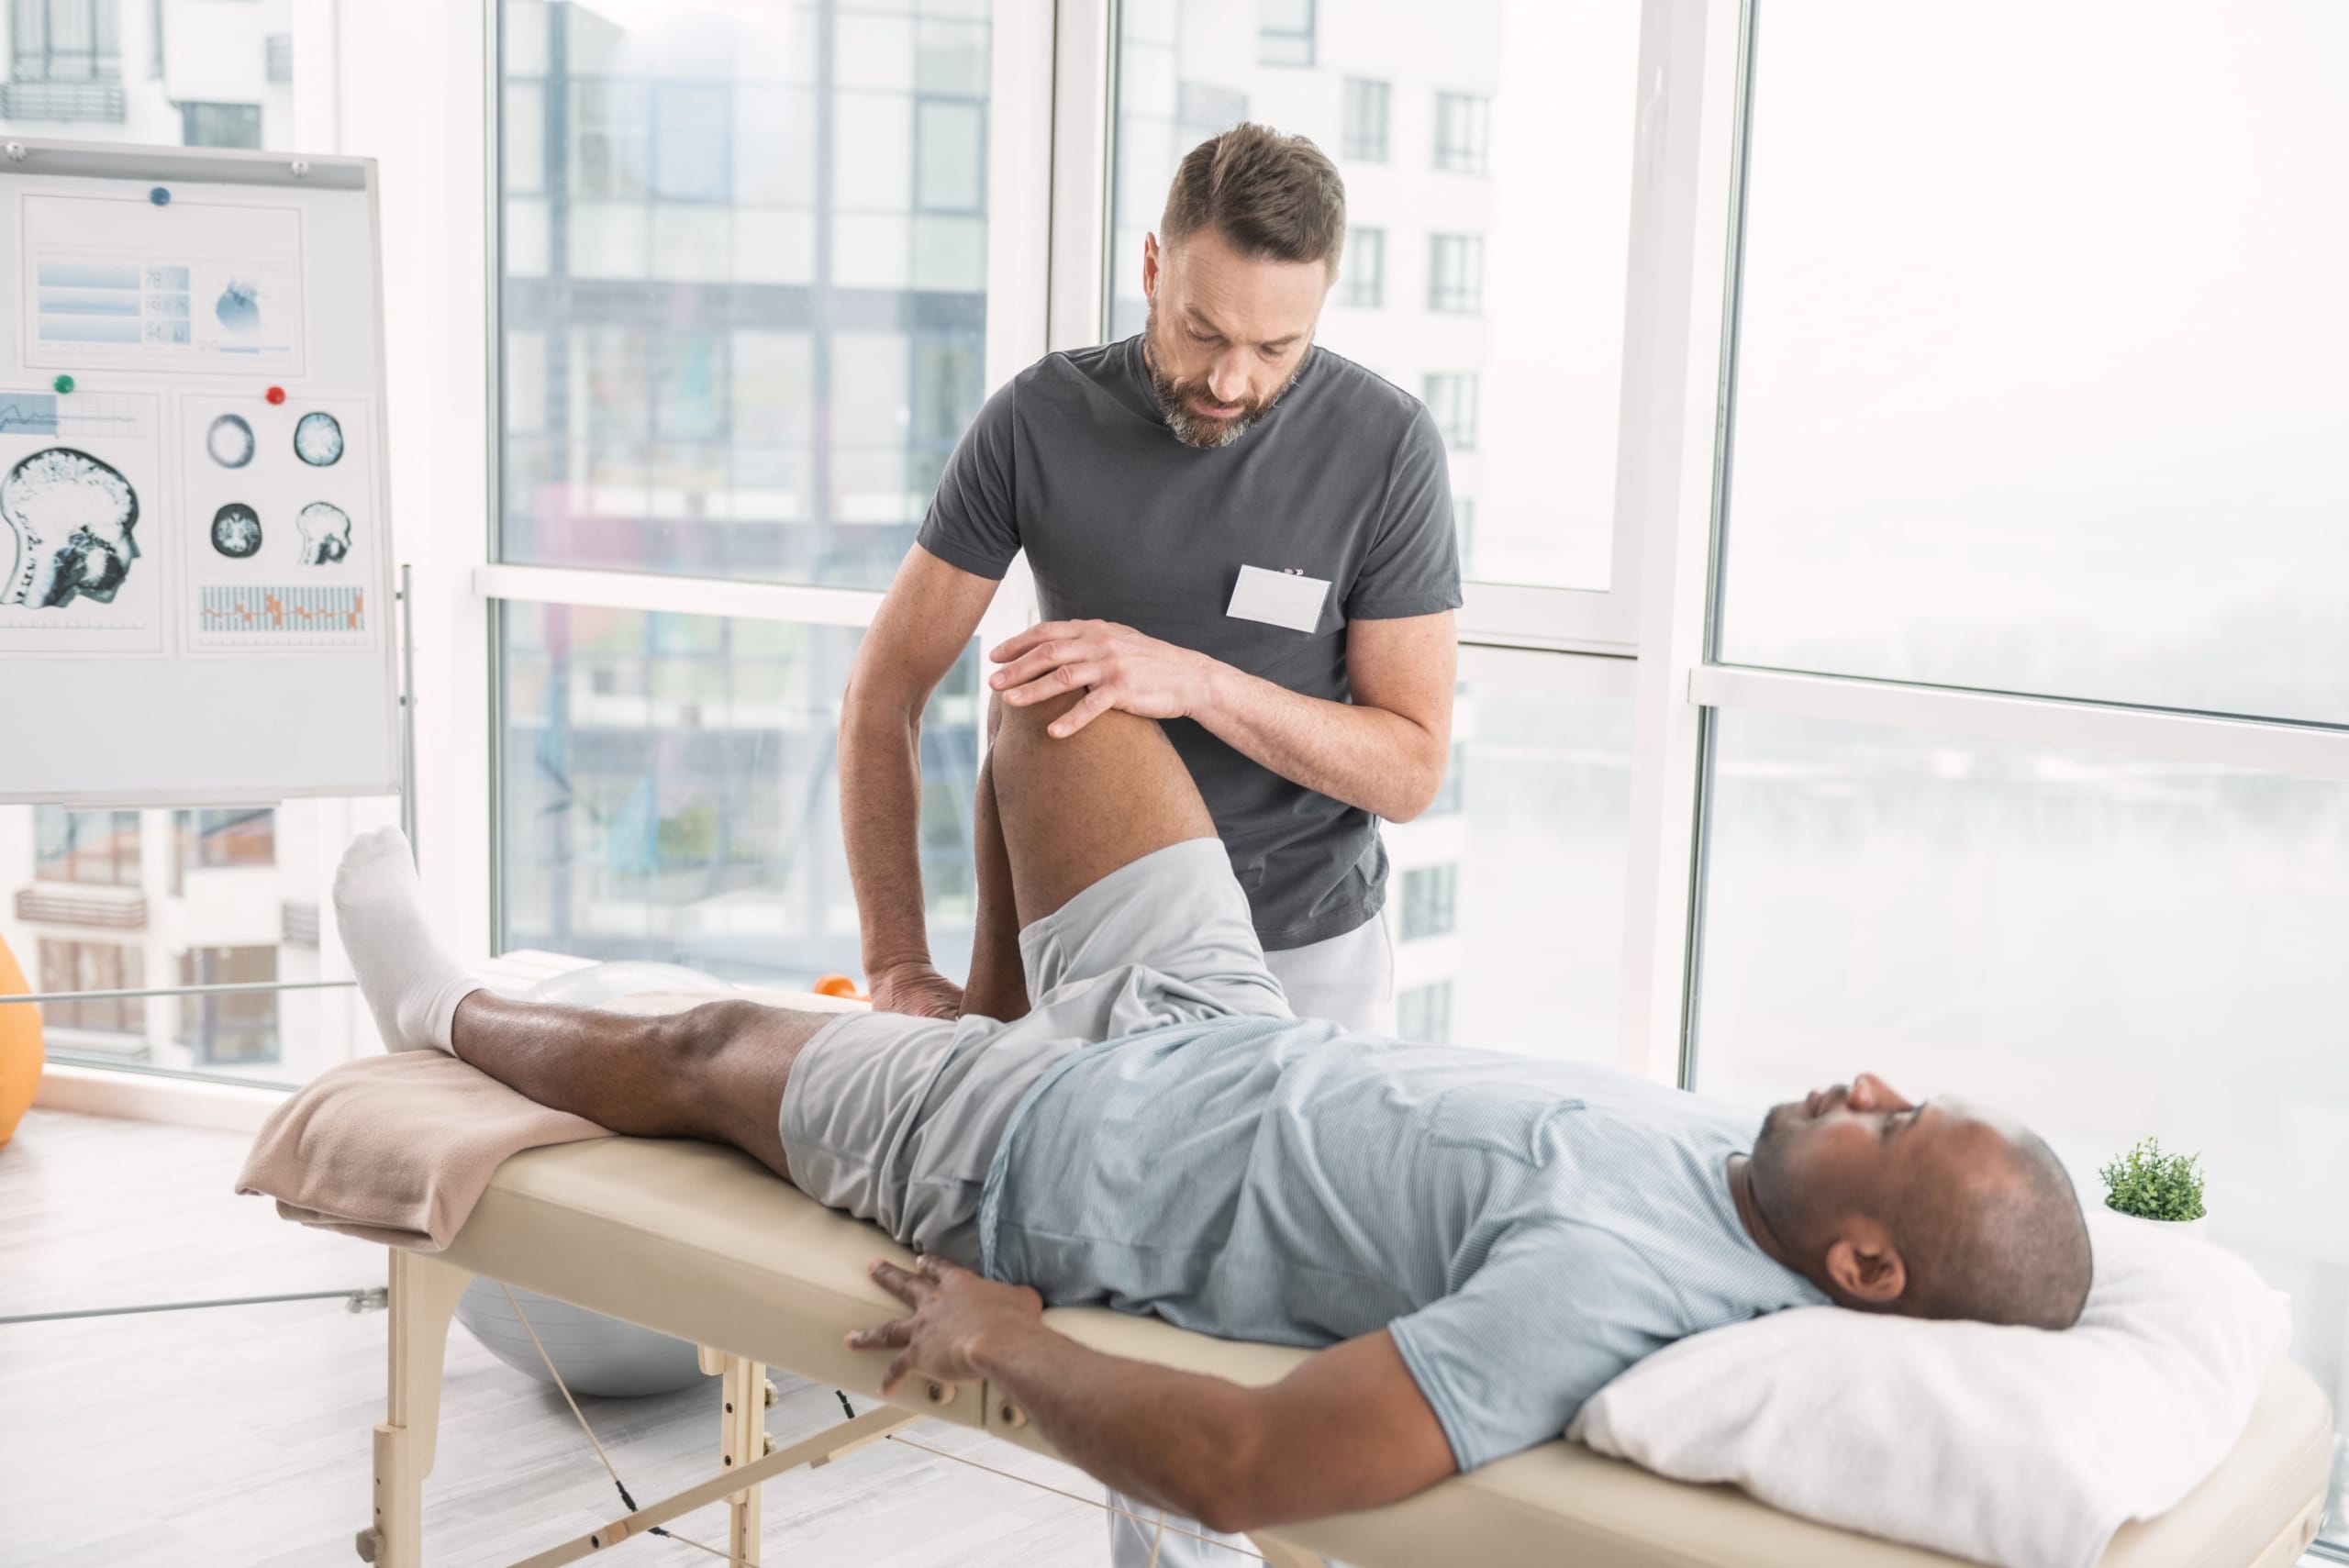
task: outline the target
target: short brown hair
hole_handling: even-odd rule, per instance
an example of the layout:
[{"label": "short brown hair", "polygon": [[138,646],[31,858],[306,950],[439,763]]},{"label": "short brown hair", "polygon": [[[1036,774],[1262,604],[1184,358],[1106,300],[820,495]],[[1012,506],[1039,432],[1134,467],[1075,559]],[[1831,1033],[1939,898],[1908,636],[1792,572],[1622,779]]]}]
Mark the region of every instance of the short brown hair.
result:
[{"label": "short brown hair", "polygon": [[1173,180],[1160,226],[1160,241],[1170,249],[1203,227],[1212,228],[1245,257],[1337,265],[1346,232],[1344,183],[1331,161],[1308,138],[1280,133],[1260,124],[1241,123],[1199,144],[1184,158]]}]

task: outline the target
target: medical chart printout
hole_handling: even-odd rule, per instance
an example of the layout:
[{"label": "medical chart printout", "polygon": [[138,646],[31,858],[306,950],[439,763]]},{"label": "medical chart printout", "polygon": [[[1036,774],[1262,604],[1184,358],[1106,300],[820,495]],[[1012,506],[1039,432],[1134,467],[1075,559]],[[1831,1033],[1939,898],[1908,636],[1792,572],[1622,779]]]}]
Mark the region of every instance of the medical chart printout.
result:
[{"label": "medical chart printout", "polygon": [[372,165],[362,160],[44,144],[29,137],[0,164],[0,731],[22,740],[0,772],[0,801],[202,806],[396,792],[403,779],[395,551],[390,534],[380,251]]}]

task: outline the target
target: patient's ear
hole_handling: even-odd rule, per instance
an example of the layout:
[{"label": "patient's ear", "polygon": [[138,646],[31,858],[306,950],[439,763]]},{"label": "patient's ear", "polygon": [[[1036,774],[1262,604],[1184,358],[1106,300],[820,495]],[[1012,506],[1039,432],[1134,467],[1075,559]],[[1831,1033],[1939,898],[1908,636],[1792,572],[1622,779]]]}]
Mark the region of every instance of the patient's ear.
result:
[{"label": "patient's ear", "polygon": [[1837,1292],[1865,1308],[1889,1308],[1897,1303],[1906,1288],[1906,1268],[1886,1229],[1873,1220],[1850,1221],[1829,1248],[1824,1262],[1826,1274]]}]

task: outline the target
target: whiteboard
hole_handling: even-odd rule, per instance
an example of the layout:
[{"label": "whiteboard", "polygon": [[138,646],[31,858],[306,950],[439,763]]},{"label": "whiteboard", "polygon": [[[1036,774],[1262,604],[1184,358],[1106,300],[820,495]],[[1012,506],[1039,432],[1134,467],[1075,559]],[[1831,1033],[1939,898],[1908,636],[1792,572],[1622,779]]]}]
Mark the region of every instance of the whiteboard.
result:
[{"label": "whiteboard", "polygon": [[308,795],[397,794],[402,773],[375,171],[369,160],[24,140],[0,150],[0,801],[122,805],[231,805]]}]

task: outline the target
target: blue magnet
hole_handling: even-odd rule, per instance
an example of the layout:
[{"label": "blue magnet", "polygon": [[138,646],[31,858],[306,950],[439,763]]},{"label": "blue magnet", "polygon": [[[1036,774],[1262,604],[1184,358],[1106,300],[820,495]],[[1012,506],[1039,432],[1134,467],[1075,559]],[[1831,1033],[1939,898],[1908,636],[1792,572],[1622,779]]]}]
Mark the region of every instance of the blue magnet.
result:
[{"label": "blue magnet", "polygon": [[161,186],[152,187],[150,193],[150,200],[154,206],[161,206],[169,205],[172,199],[171,194],[167,188]]}]

